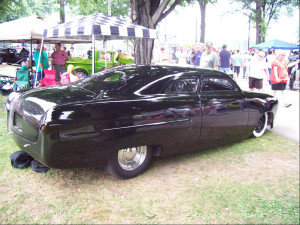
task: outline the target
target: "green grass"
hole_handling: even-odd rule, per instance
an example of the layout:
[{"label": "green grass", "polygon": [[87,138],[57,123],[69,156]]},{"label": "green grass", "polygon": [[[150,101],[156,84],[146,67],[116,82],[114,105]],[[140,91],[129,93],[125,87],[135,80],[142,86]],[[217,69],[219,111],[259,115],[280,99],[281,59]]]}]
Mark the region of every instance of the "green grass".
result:
[{"label": "green grass", "polygon": [[266,132],[264,136],[258,139],[249,139],[233,144],[168,158],[154,160],[149,169],[142,175],[130,180],[118,180],[108,175],[101,169],[77,169],[59,170],[53,169],[46,173],[40,174],[33,172],[30,168],[24,169],[16,169],[11,167],[9,157],[11,153],[19,150],[6,132],[6,113],[3,106],[7,96],[0,96],[0,223],[7,224],[25,224],[29,223],[48,224],[60,224],[65,223],[88,224],[110,223],[115,224],[192,224],[227,224],[299,224],[299,145],[270,131]]}]

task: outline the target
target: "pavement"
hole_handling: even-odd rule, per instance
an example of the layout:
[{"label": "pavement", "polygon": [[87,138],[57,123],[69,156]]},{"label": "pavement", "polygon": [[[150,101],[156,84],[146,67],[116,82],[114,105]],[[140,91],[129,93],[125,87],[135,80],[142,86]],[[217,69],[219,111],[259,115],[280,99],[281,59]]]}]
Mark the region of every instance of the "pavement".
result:
[{"label": "pavement", "polygon": [[[284,94],[287,101],[293,105],[287,108],[283,106],[283,102],[282,97],[279,91],[276,95],[279,101],[279,105],[273,128],[272,130],[281,135],[298,143],[299,143],[299,94],[299,90],[290,90],[287,84],[287,89]],[[0,75],[9,75],[14,77],[15,75],[16,68],[21,66],[13,65],[8,65],[4,63],[0,67]],[[240,76],[237,82],[241,89],[247,91],[249,90],[248,85],[248,79],[245,79]],[[270,85],[265,81],[263,87],[263,92],[273,95]]]},{"label": "pavement", "polygon": [[[283,102],[282,96],[280,92],[277,92],[275,97],[277,97],[279,101],[279,105],[275,119],[274,126],[272,130],[277,133],[289,139],[299,143],[299,98],[300,94],[299,90],[290,90],[287,84],[287,88],[284,92],[284,97],[288,103],[293,104],[289,107],[284,107]],[[238,84],[242,90],[249,91],[248,84],[248,79],[239,78],[237,81]],[[265,81],[263,85],[263,92],[273,95],[273,91],[271,90],[271,86]]]}]

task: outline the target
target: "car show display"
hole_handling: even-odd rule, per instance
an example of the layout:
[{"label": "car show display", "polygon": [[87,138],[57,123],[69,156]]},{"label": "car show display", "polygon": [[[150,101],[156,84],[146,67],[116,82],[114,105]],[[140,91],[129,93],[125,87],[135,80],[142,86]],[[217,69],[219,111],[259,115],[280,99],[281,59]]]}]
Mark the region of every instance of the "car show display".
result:
[{"label": "car show display", "polygon": [[154,157],[163,157],[195,151],[235,142],[250,137],[260,137],[264,132],[267,126],[273,127],[279,101],[271,95],[246,91],[242,91],[233,79],[226,74],[216,70],[202,69],[187,67],[148,65],[126,65],[120,67],[116,67],[100,72],[71,84],[34,89],[18,93],[14,92],[8,96],[6,107],[8,115],[8,131],[18,146],[38,161],[51,168],[68,168],[99,167],[104,166],[109,173],[120,178],[132,178],[145,171]]},{"label": "car show display", "polygon": [[[96,50],[95,52],[94,50],[95,68],[95,72],[99,72],[106,69],[106,68],[110,68],[121,65],[128,64],[133,64],[133,58],[126,54],[119,52],[116,55],[116,52],[112,51],[100,51]],[[66,62],[66,67],[67,69],[68,65],[72,65],[75,67],[75,71],[77,72],[80,77],[85,77],[92,74],[92,59],[85,59],[80,57],[76,57],[74,58],[70,58],[70,60]]]}]

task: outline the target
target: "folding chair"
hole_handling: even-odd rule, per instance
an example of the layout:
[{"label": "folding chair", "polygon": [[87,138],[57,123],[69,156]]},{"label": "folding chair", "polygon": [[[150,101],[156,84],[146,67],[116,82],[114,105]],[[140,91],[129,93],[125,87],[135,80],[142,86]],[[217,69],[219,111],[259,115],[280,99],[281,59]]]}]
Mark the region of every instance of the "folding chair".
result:
[{"label": "folding chair", "polygon": [[41,83],[43,87],[44,86],[52,86],[57,85],[57,83],[55,79],[55,77],[56,71],[54,70],[44,70],[45,77],[43,78]]},{"label": "folding chair", "polygon": [[13,90],[16,91],[26,90],[31,88],[29,80],[29,71],[27,70],[16,70],[16,77],[18,79],[14,82],[13,86]]},{"label": "folding chair", "polygon": [[71,83],[70,82],[70,74],[67,72],[66,72],[60,75],[60,82],[62,85],[67,84]]}]

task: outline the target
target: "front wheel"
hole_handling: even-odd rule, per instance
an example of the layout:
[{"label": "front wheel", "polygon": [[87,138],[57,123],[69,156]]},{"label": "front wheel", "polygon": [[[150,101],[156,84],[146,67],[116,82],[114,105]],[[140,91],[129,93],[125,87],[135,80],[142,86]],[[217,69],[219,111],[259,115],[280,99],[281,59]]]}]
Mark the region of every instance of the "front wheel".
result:
[{"label": "front wheel", "polygon": [[268,121],[268,117],[267,113],[264,113],[259,120],[256,127],[253,132],[251,136],[252,137],[257,138],[263,135],[266,129]]},{"label": "front wheel", "polygon": [[0,56],[0,66],[3,62],[3,57]]},{"label": "front wheel", "polygon": [[139,147],[134,147],[122,149],[115,152],[111,157],[107,163],[105,167],[105,170],[110,174],[116,177],[126,179],[132,178],[136,176],[145,171],[148,166],[150,163],[152,158],[153,152],[152,148],[148,146],[137,146]]},{"label": "front wheel", "polygon": [[74,71],[76,71],[80,78],[85,78],[87,76],[87,72],[83,69],[77,69]]}]

